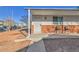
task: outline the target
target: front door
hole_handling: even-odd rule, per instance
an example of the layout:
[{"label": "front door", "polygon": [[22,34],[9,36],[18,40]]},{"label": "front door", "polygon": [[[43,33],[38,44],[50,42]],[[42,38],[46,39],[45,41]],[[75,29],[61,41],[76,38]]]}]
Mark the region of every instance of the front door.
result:
[{"label": "front door", "polygon": [[34,28],[34,33],[41,33],[41,27],[39,23],[35,23]]},{"label": "front door", "polygon": [[58,16],[54,16],[53,18],[53,22],[56,27],[55,28],[56,33],[63,33],[63,17]]}]

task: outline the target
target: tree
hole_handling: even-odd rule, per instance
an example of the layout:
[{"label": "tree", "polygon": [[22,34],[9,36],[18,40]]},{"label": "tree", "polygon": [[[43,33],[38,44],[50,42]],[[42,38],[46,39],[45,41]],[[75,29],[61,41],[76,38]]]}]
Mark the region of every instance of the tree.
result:
[{"label": "tree", "polygon": [[6,22],[8,26],[13,26],[14,24],[14,20],[11,19],[13,18],[7,18],[5,22]]},{"label": "tree", "polygon": [[27,16],[21,16],[20,22],[21,21],[27,25]]},{"label": "tree", "polygon": [[10,17],[8,17],[5,21],[5,25],[9,27],[9,31],[11,27],[15,25],[15,24],[14,20]]}]

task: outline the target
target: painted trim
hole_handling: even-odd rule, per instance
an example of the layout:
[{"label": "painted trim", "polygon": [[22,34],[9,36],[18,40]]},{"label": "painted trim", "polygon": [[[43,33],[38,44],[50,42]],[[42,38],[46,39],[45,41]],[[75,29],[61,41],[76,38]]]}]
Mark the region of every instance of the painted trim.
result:
[{"label": "painted trim", "polygon": [[[68,10],[75,11],[79,11],[79,9],[75,9],[69,8],[68,9],[66,8],[62,9],[64,8],[60,9],[50,8],[30,8],[30,10]],[[29,8],[25,9],[26,10]]]},{"label": "painted trim", "polygon": [[[54,22],[32,22],[32,25],[35,25],[35,23],[40,23],[42,25],[56,25],[52,23]],[[79,25],[79,22],[64,22],[63,20],[63,25]]]}]

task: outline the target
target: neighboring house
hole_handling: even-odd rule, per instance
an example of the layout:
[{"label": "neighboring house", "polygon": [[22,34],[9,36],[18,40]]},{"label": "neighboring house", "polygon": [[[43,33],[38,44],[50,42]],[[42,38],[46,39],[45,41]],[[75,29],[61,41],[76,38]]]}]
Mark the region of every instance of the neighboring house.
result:
[{"label": "neighboring house", "polygon": [[1,19],[0,22],[0,26],[14,26],[15,24],[15,22],[13,20],[9,19],[5,20]]},{"label": "neighboring house", "polygon": [[0,26],[3,26],[4,25],[4,21],[0,20]]},{"label": "neighboring house", "polygon": [[5,26],[14,26],[14,24],[15,24],[13,20],[5,20],[4,23]]},{"label": "neighboring house", "polygon": [[28,17],[29,22],[28,20],[29,26],[28,28],[30,29],[31,27],[31,32],[29,29],[29,31],[31,34],[34,33],[32,34],[37,33],[44,33],[49,34],[47,33],[52,33],[56,34],[57,32],[57,34],[64,33],[79,33],[79,10],[75,9],[28,9],[28,13],[29,17],[28,15],[29,19]]}]

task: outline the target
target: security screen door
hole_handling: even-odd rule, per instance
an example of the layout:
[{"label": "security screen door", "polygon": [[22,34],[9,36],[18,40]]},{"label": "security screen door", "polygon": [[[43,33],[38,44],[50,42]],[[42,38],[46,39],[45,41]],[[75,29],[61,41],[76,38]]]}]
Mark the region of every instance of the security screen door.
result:
[{"label": "security screen door", "polygon": [[34,26],[34,33],[41,33],[41,28],[40,23],[38,23],[36,22]]},{"label": "security screen door", "polygon": [[63,33],[63,17],[58,16],[54,16],[53,19],[53,23],[56,27],[55,28],[56,33]]}]

